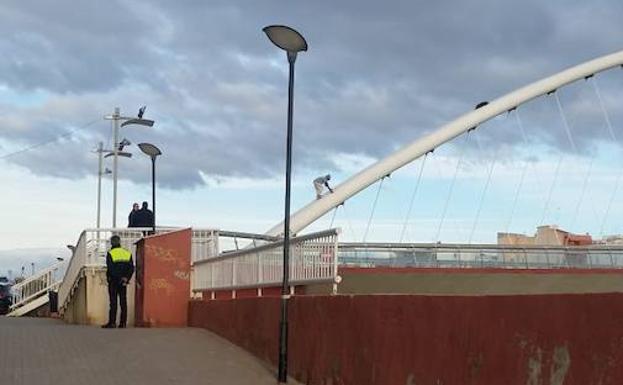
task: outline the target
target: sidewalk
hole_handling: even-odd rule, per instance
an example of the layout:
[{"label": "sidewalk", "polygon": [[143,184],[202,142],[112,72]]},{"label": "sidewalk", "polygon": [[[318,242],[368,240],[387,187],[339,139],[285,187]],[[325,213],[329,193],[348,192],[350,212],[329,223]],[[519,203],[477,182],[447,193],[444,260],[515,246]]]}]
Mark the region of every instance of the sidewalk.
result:
[{"label": "sidewalk", "polygon": [[117,385],[204,384],[227,385],[276,384],[275,373],[262,362],[240,348],[209,332],[201,329],[103,329],[86,326],[68,325],[56,320],[46,319],[0,317],[0,383],[16,385]]}]

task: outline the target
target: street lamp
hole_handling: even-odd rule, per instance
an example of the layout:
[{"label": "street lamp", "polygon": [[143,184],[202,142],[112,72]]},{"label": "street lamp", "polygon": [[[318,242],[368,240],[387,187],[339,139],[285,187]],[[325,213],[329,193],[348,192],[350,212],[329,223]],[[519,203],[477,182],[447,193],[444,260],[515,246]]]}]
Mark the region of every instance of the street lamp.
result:
[{"label": "street lamp", "polygon": [[282,383],[287,383],[288,339],[288,301],[290,296],[289,291],[289,260],[290,238],[290,212],[292,140],[293,97],[294,75],[294,66],[298,52],[303,51],[307,51],[308,46],[303,36],[295,30],[289,27],[281,25],[273,25],[262,28],[272,43],[286,52],[289,66],[288,106],[287,121],[286,175],[285,198],[284,236],[283,261],[283,271],[281,303],[280,336],[279,334],[279,356],[278,381]]},{"label": "street lamp", "polygon": [[155,171],[156,165],[156,157],[163,153],[154,145],[149,143],[140,143],[138,145],[141,151],[147,155],[151,157],[152,165],[152,200],[153,222],[153,232],[155,235],[156,229],[156,200],[155,196],[156,192],[156,175]]},{"label": "street lamp", "polygon": [[113,159],[113,212],[112,227],[116,228],[117,185],[118,173],[118,157],[122,151],[119,148],[119,129],[120,127],[119,122],[122,121],[121,126],[122,127],[129,125],[138,125],[152,127],[154,123],[154,120],[144,119],[142,117],[145,108],[141,108],[138,118],[121,116],[119,108],[115,108],[113,114],[103,117],[107,120],[112,120],[113,128],[113,149],[112,153]]},{"label": "street lamp", "polygon": [[104,158],[103,154],[107,153],[106,158],[113,153],[109,150],[103,150],[103,143],[99,141],[98,147],[95,151],[98,155],[98,176],[97,199],[97,207],[96,228],[100,229],[101,217],[101,184],[102,176],[108,174],[113,172],[107,168],[103,169],[103,158]]}]

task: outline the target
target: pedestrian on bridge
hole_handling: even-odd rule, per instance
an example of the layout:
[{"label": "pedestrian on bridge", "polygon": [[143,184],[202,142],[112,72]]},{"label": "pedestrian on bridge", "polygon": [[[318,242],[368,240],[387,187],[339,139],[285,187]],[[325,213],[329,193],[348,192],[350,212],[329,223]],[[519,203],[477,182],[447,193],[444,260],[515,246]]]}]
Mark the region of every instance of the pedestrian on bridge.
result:
[{"label": "pedestrian on bridge", "polygon": [[109,292],[109,312],[108,323],[102,326],[104,328],[115,328],[117,317],[117,299],[119,299],[119,303],[121,310],[119,328],[125,328],[127,323],[127,286],[134,272],[134,265],[131,252],[122,247],[120,241],[120,236],[114,235],[110,238],[111,248],[107,254],[106,258],[108,290]]},{"label": "pedestrian on bridge", "polygon": [[139,227],[136,223],[136,214],[139,210],[139,205],[136,201],[134,204],[133,202],[133,207],[128,217],[128,227]]},{"label": "pedestrian on bridge", "polygon": [[333,189],[330,187],[328,183],[331,178],[330,174],[327,174],[327,175],[316,178],[313,183],[316,191],[316,199],[320,199],[322,197],[322,193],[325,186],[329,191],[331,193],[333,193]]},{"label": "pedestrian on bridge", "polygon": [[153,211],[148,208],[148,202],[144,201],[142,205],[141,209],[136,212],[133,217],[134,222],[133,223],[134,227],[138,227],[149,228],[153,227],[154,223],[154,216]]}]

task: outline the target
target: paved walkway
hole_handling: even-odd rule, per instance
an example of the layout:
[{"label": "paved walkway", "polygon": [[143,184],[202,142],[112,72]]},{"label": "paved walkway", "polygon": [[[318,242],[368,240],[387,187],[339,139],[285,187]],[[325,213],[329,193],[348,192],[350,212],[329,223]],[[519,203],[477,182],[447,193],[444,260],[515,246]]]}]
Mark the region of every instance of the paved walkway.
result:
[{"label": "paved walkway", "polygon": [[215,384],[221,385],[276,384],[275,375],[271,369],[254,357],[240,348],[207,331],[200,329],[116,329],[108,330],[87,326],[68,325],[56,320],[28,318],[12,318],[0,317],[0,384],[25,385],[149,385],[172,384],[180,385]]}]

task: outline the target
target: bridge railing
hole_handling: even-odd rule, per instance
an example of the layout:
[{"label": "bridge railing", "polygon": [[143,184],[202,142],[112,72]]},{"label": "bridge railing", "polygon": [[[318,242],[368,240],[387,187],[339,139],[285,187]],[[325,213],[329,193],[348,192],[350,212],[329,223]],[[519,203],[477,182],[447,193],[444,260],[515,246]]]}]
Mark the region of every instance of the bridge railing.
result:
[{"label": "bridge railing", "polygon": [[43,295],[47,295],[48,291],[56,288],[60,281],[60,276],[59,272],[65,264],[65,262],[58,262],[50,266],[35,273],[35,274],[16,284],[11,287],[11,303],[10,310],[12,311]]},{"label": "bridge railing", "polygon": [[114,234],[120,236],[122,246],[129,249],[134,253],[135,249],[134,243],[142,237],[144,232],[150,231],[151,229],[134,228],[126,229],[99,228],[101,229],[86,229],[81,233],[77,242],[72,251],[72,256],[70,260],[66,271],[58,290],[58,298],[59,310],[63,311],[76,288],[80,278],[84,272],[84,268],[90,266],[105,266],[105,259],[110,243],[110,237]]},{"label": "bridge railing", "polygon": [[[204,259],[194,261],[192,288],[194,292],[243,289],[248,288],[259,288],[280,285],[283,277],[283,240],[278,240],[261,245],[224,253]],[[337,247],[339,229],[333,229],[319,232],[292,238],[290,248],[290,282],[293,286],[307,283],[326,282],[336,283],[337,273]]]},{"label": "bridge railing", "polygon": [[203,260],[219,256],[221,253],[235,251],[252,247],[256,247],[265,243],[278,241],[281,238],[260,234],[212,229],[193,229],[192,244],[192,262]]},{"label": "bridge railing", "polygon": [[423,243],[404,244],[396,243],[339,243],[339,258],[342,265],[362,266],[427,267],[443,267],[472,268],[478,267],[547,269],[552,268],[623,268],[623,246],[594,245],[590,246],[539,246],[460,244],[445,244]]},{"label": "bridge railing", "polygon": [[[58,290],[58,297],[59,309],[63,312],[76,287],[86,267],[103,267],[106,263],[106,255],[110,247],[110,239],[112,235],[119,235],[122,246],[136,255],[136,242],[141,239],[144,235],[152,232],[152,228],[94,228],[83,230],[73,250],[72,256],[68,263],[66,271]],[[192,229],[192,260],[205,258],[217,254],[219,250],[219,240],[225,244],[229,243],[224,239],[233,237],[244,238],[245,233],[222,232],[214,229]],[[155,230],[157,234],[178,230],[180,228],[168,227],[159,227]]]}]

